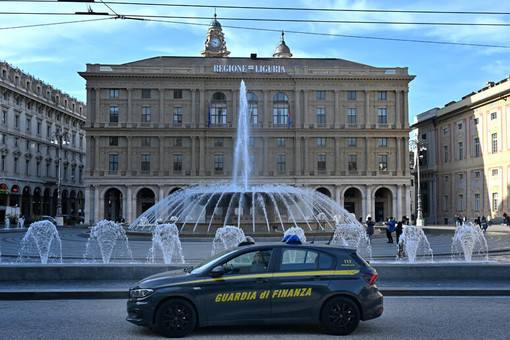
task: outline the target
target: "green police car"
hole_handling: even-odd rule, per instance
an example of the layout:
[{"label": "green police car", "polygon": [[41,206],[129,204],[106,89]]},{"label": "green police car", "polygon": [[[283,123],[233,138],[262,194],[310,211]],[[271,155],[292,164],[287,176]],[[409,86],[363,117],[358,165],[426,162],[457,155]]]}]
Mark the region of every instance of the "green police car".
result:
[{"label": "green police car", "polygon": [[338,335],[348,335],[356,329],[360,320],[368,320],[379,317],[383,311],[383,297],[376,285],[377,272],[352,248],[313,244],[302,244],[294,239],[294,243],[252,244],[242,245],[213,257],[192,269],[166,272],[143,279],[130,289],[127,307],[127,320],[137,325],[156,328],[162,334],[169,337],[181,337],[191,333],[196,326],[264,324],[315,324],[328,333]]}]

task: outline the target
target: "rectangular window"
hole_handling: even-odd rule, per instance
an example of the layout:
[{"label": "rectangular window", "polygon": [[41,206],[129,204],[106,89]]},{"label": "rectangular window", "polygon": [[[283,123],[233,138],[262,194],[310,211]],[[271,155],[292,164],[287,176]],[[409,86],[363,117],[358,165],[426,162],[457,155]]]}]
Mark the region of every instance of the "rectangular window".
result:
[{"label": "rectangular window", "polygon": [[176,171],[182,171],[182,154],[174,154],[173,157],[173,170]]},{"label": "rectangular window", "polygon": [[173,123],[176,124],[181,124],[182,122],[182,107],[174,107],[173,110]]},{"label": "rectangular window", "polygon": [[282,172],[286,171],[286,155],[284,154],[281,154],[277,155],[277,170],[278,172]]},{"label": "rectangular window", "polygon": [[493,133],[492,136],[492,153],[497,153],[498,151],[498,140],[497,133]]},{"label": "rectangular window", "polygon": [[463,125],[464,124],[460,123],[458,125],[458,130],[462,130],[463,129]]},{"label": "rectangular window", "polygon": [[26,160],[25,163],[25,171],[26,175],[30,175],[30,160]]},{"label": "rectangular window", "polygon": [[277,139],[277,147],[285,147],[286,145],[286,139],[281,137],[280,137],[278,138]]},{"label": "rectangular window", "polygon": [[317,156],[317,167],[318,171],[326,171],[326,155],[324,154],[320,154],[318,155]]},{"label": "rectangular window", "polygon": [[475,157],[479,157],[480,155],[480,141],[478,137],[474,139],[474,149]]},{"label": "rectangular window", "polygon": [[147,99],[151,98],[151,90],[149,89],[142,89],[141,96],[142,98]]},{"label": "rectangular window", "polygon": [[348,108],[348,124],[356,124],[356,108]]},{"label": "rectangular window", "polygon": [[378,146],[381,147],[387,147],[387,138],[383,137],[384,138],[378,138]]},{"label": "rectangular window", "polygon": [[141,154],[141,170],[144,171],[150,171],[150,167],[151,159],[150,154]]},{"label": "rectangular window", "polygon": [[355,154],[352,154],[348,155],[348,170],[351,171],[356,171],[357,169],[357,155]]},{"label": "rectangular window", "polygon": [[31,131],[31,119],[27,119],[26,122],[26,131],[29,132]]},{"label": "rectangular window", "polygon": [[37,123],[37,135],[41,135],[42,131],[42,124],[39,120]]},{"label": "rectangular window", "polygon": [[499,202],[498,193],[494,193],[492,194],[493,198],[493,211],[498,211],[499,209]]},{"label": "rectangular window", "polygon": [[118,154],[110,154],[109,157],[109,171],[118,171]]},{"label": "rectangular window", "polygon": [[117,106],[110,106],[109,111],[109,120],[111,123],[115,123],[119,121],[119,107]]},{"label": "rectangular window", "polygon": [[182,145],[182,138],[180,137],[174,137],[173,142],[173,146],[176,147],[181,147]]},{"label": "rectangular window", "polygon": [[182,99],[182,90],[175,90],[174,89],[173,94],[174,99]]},{"label": "rectangular window", "polygon": [[479,123],[479,118],[475,118],[474,121],[474,125],[478,125]]},{"label": "rectangular window", "polygon": [[475,211],[480,211],[481,202],[480,198],[480,194],[476,193],[478,194],[475,194],[475,208],[474,206]]},{"label": "rectangular window", "polygon": [[444,158],[444,163],[447,163],[448,161],[449,156],[448,151],[448,146],[444,146],[443,148]]},{"label": "rectangular window", "polygon": [[324,137],[318,137],[317,140],[317,146],[320,147],[326,147],[326,138]]},{"label": "rectangular window", "polygon": [[325,100],[325,91],[318,91],[316,92],[317,100]]},{"label": "rectangular window", "polygon": [[151,146],[151,137],[141,137],[141,146]]},{"label": "rectangular window", "polygon": [[223,171],[223,166],[224,168],[223,161],[223,155],[221,154],[215,154],[214,157],[214,170],[217,171]]},{"label": "rectangular window", "polygon": [[3,111],[2,114],[2,124],[7,124],[7,111]]},{"label": "rectangular window", "polygon": [[40,162],[37,162],[36,165],[36,174],[37,176],[41,176],[40,169]]},{"label": "rectangular window", "polygon": [[326,109],[324,108],[317,108],[317,124],[326,124]]},{"label": "rectangular window", "polygon": [[378,111],[378,123],[381,124],[387,124],[387,109],[385,108],[379,108]]},{"label": "rectangular window", "polygon": [[498,113],[496,112],[492,112],[491,115],[491,120],[494,120],[498,118]]},{"label": "rectangular window", "polygon": [[443,134],[447,134],[448,132],[448,128],[447,127],[443,129]]},{"label": "rectangular window", "polygon": [[226,104],[220,103],[216,103],[211,105],[211,123],[214,124],[226,124],[227,122],[227,111]]},{"label": "rectangular window", "polygon": [[348,91],[347,94],[347,100],[356,100],[356,91]]},{"label": "rectangular window", "polygon": [[357,138],[355,137],[349,137],[348,140],[348,146],[354,147],[357,146]]},{"label": "rectangular window", "polygon": [[491,172],[492,176],[498,176],[499,174],[499,169],[495,168],[494,170],[493,168]]},{"label": "rectangular window", "polygon": [[383,101],[387,100],[387,92],[385,91],[379,91],[378,94],[378,100]]},{"label": "rectangular window", "polygon": [[142,107],[141,116],[141,121],[145,123],[147,123],[151,121],[151,107]]},{"label": "rectangular window", "polygon": [[214,138],[214,146],[219,147],[223,147],[224,143],[224,141],[222,137],[218,137]]},{"label": "rectangular window", "polygon": [[19,115],[16,115],[15,118],[15,128],[18,128],[19,130],[19,117],[20,119]]},{"label": "rectangular window", "polygon": [[383,171],[387,171],[388,169],[388,155],[384,155],[379,155],[379,170]]},{"label": "rectangular window", "polygon": [[119,89],[110,89],[110,93],[109,95],[111,99],[118,99],[119,97]]},{"label": "rectangular window", "polygon": [[464,158],[463,155],[463,142],[458,142],[458,148],[459,156],[459,160],[462,160]]},{"label": "rectangular window", "polygon": [[118,137],[110,137],[109,140],[109,145],[112,146],[118,146]]}]

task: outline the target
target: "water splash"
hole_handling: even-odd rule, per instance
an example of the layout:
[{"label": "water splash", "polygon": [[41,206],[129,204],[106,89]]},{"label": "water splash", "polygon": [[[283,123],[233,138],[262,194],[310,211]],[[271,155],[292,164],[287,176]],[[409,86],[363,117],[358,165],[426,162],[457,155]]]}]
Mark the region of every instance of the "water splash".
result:
[{"label": "water splash", "polygon": [[[348,247],[356,248],[360,255],[370,260],[372,256],[372,249],[370,244],[370,240],[367,235],[365,229],[361,224],[357,223],[351,224],[337,224],[330,242],[330,244],[343,246]],[[337,217],[337,222],[339,219]]]},{"label": "water splash", "polygon": [[152,246],[149,251],[148,260],[149,263],[155,263],[156,257],[156,253],[158,250],[162,252],[163,258],[165,264],[171,264],[173,258],[176,258],[177,263],[184,264],[185,262],[183,255],[181,243],[179,237],[179,232],[177,226],[173,223],[169,224],[158,224],[153,231],[152,240]]},{"label": "water splash", "polygon": [[284,232],[284,238],[287,236],[291,235],[295,235],[299,238],[302,243],[306,243],[306,239],[307,240],[304,232],[302,228],[298,227],[291,227]]},{"label": "water splash", "polygon": [[214,255],[218,253],[223,250],[227,250],[236,246],[240,243],[246,239],[245,235],[242,229],[235,226],[228,225],[217,229],[214,240],[213,241],[211,255]]},{"label": "water splash", "polygon": [[416,226],[408,225],[404,226],[402,235],[400,236],[398,245],[399,249],[399,257],[402,258],[407,257],[409,263],[414,263],[417,255],[424,255],[428,257],[431,262],[433,259],[433,252],[430,246],[430,244],[422,228]]},{"label": "water splash", "polygon": [[28,246],[33,242],[37,248],[38,253],[42,264],[47,264],[50,256],[50,251],[52,248],[53,241],[55,240],[58,247],[57,254],[58,252],[60,262],[62,262],[62,244],[56,226],[52,223],[48,221],[39,221],[31,224],[21,242],[21,245],[19,253],[18,261],[23,261],[23,256],[28,254]]},{"label": "water splash", "polygon": [[463,255],[466,262],[471,262],[473,255],[483,258],[484,260],[488,260],[488,245],[482,230],[478,225],[471,222],[466,222],[463,226],[457,227],[453,238],[452,247],[452,260]]},{"label": "water splash", "polygon": [[[250,117],[246,93],[246,87],[243,79],[240,86],[239,105],[239,119],[237,133],[237,140],[234,161],[233,183],[244,188],[245,192],[248,188],[248,178],[251,171],[251,166],[248,149],[249,141],[249,122]],[[242,180],[240,182],[239,176]]]},{"label": "water splash", "polygon": [[85,262],[90,257],[94,258],[94,254],[93,247],[98,245],[103,263],[110,263],[111,258],[118,240],[122,243],[128,257],[132,262],[133,256],[129,247],[128,240],[126,233],[122,226],[110,220],[101,220],[91,228],[90,235],[86,245],[86,251],[84,255]]}]

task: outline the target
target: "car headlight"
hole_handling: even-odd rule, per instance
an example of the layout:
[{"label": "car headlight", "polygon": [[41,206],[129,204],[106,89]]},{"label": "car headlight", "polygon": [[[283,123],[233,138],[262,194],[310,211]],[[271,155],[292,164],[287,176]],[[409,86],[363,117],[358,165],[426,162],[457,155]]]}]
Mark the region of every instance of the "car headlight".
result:
[{"label": "car headlight", "polygon": [[155,292],[154,291],[153,289],[147,289],[137,288],[139,289],[134,289],[130,290],[130,296],[133,298],[137,298],[137,299],[141,298],[145,298]]}]

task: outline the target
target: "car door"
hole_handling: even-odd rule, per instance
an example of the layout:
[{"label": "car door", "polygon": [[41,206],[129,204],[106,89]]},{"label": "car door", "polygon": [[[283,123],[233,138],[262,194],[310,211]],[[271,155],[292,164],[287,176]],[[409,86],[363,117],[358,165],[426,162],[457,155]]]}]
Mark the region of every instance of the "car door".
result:
[{"label": "car door", "polygon": [[210,323],[235,323],[236,320],[241,321],[260,319],[270,317],[270,290],[271,278],[273,274],[271,268],[275,265],[271,265],[273,250],[270,248],[244,252],[226,260],[221,264],[225,270],[225,274],[217,278],[206,279],[202,287],[203,299],[206,311],[207,318]]},{"label": "car door", "polygon": [[271,305],[272,317],[276,319],[295,318],[299,318],[306,319],[311,317],[313,309],[322,297],[329,292],[329,284],[333,276],[336,263],[336,258],[330,254],[307,248],[301,248],[283,247],[281,252],[275,273],[272,280]]}]

